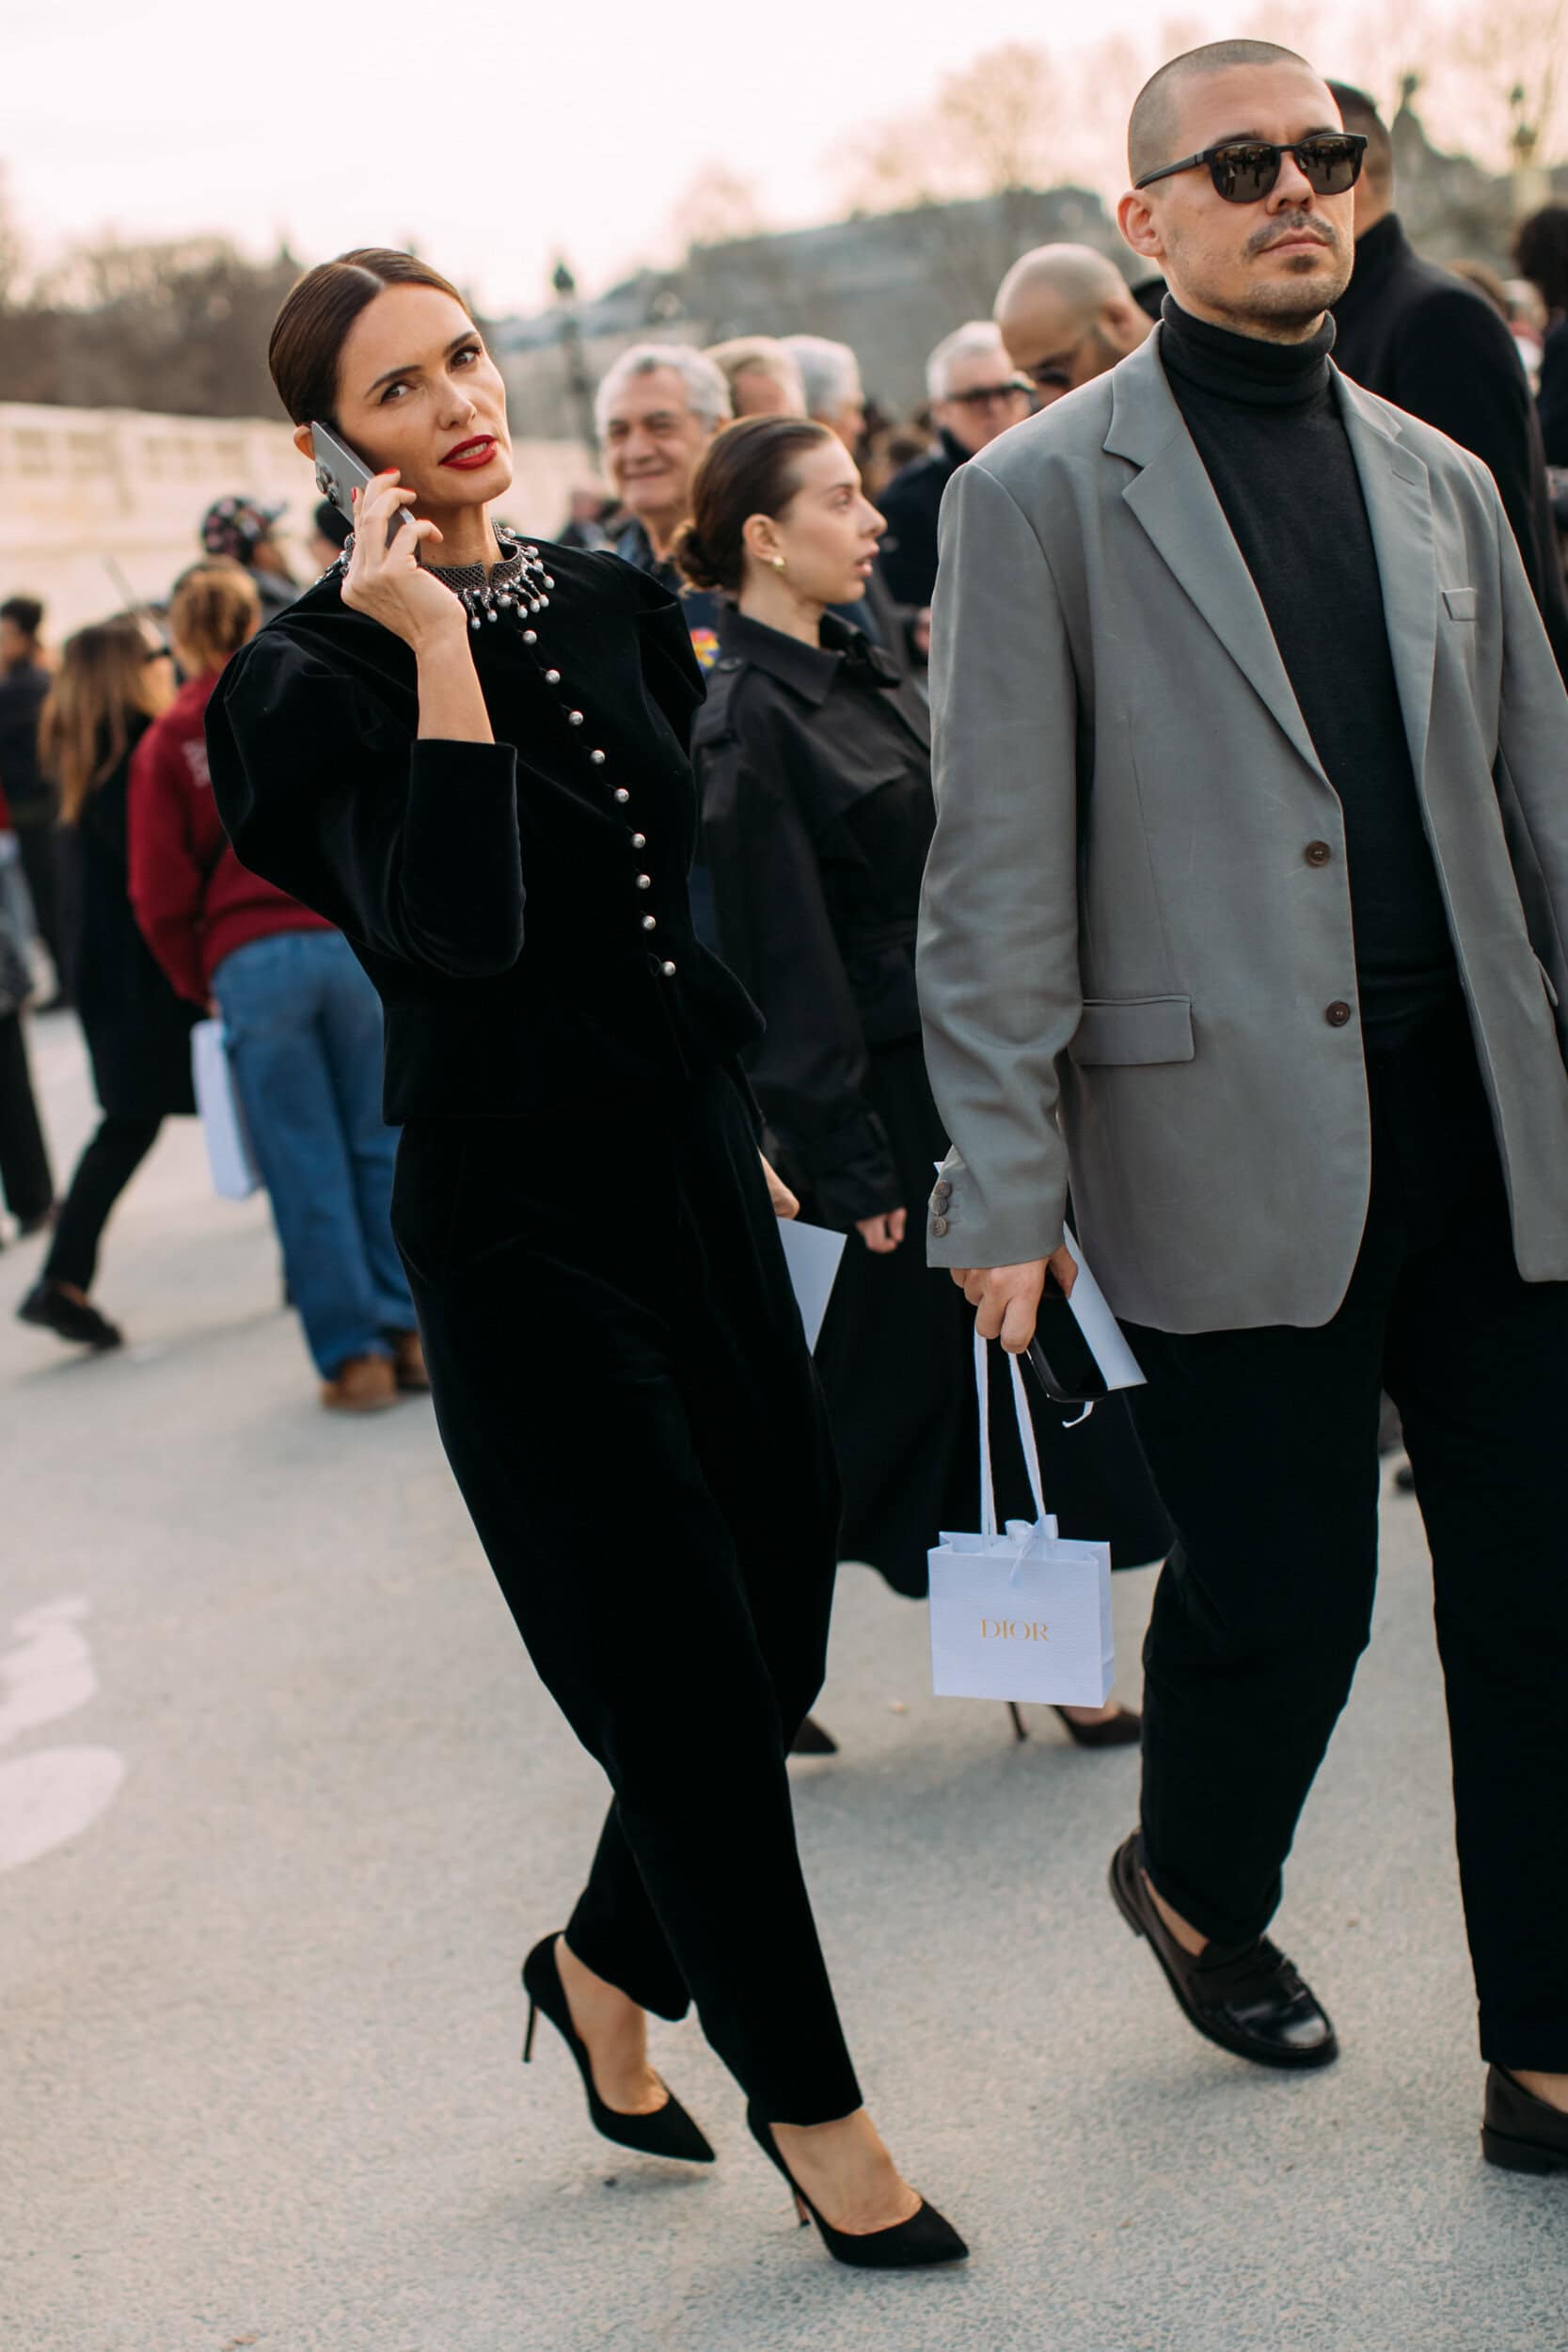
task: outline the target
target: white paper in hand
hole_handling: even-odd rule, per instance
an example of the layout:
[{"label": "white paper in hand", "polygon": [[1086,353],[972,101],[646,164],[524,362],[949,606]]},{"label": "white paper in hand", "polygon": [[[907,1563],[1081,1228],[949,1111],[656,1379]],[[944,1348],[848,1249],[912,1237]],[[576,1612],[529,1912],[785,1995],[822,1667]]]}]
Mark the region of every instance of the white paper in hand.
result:
[{"label": "white paper in hand", "polygon": [[1069,1231],[1064,1232],[1064,1241],[1079,1270],[1068,1303],[1111,1391],[1144,1385],[1146,1378],[1117,1322],[1085,1259],[1076,1237]]},{"label": "white paper in hand", "polygon": [[780,1220],[780,1233],[809,1349],[815,1350],[846,1245],[846,1236],[796,1219]]}]

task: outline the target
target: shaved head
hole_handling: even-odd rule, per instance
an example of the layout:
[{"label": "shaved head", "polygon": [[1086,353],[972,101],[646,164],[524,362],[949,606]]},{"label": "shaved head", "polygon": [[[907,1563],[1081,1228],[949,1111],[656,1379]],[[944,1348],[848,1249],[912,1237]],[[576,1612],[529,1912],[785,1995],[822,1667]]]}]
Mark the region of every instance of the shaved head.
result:
[{"label": "shaved head", "polygon": [[1119,270],[1103,252],[1084,245],[1061,243],[1039,246],[1023,255],[1006,274],[996,295],[995,317],[1005,331],[1006,313],[1040,292],[1050,292],[1076,309],[1089,311],[1124,292],[1126,283]]},{"label": "shaved head", "polygon": [[1134,185],[1144,176],[1180,159],[1181,106],[1184,94],[1194,84],[1235,68],[1265,68],[1286,64],[1314,71],[1304,58],[1278,45],[1253,40],[1231,40],[1204,45],[1166,62],[1145,85],[1133,103],[1128,130],[1129,178]]}]

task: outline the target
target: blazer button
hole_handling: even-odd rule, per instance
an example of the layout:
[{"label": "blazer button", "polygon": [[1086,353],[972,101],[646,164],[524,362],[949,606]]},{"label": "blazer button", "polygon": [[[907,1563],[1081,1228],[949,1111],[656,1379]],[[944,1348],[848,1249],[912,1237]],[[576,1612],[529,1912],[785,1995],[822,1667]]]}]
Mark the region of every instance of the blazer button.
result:
[{"label": "blazer button", "polygon": [[1347,1025],[1353,1017],[1351,1006],[1342,1000],[1335,1000],[1328,1005],[1325,1010],[1325,1019],[1330,1025],[1338,1028]]},{"label": "blazer button", "polygon": [[669,978],[675,977],[677,967],[673,961],[664,961],[659,967],[662,977]]},{"label": "blazer button", "polygon": [[939,1215],[933,1216],[930,1221],[930,1231],[933,1236],[939,1238],[945,1236],[948,1231],[948,1221],[945,1216]]},{"label": "blazer button", "polygon": [[1323,841],[1313,841],[1307,846],[1304,853],[1306,862],[1310,866],[1321,867],[1330,862],[1332,855],[1331,845]]},{"label": "blazer button", "polygon": [[951,1199],[952,1187],[949,1180],[940,1180],[934,1185],[932,1197],[934,1203],[940,1207],[944,1207]]}]

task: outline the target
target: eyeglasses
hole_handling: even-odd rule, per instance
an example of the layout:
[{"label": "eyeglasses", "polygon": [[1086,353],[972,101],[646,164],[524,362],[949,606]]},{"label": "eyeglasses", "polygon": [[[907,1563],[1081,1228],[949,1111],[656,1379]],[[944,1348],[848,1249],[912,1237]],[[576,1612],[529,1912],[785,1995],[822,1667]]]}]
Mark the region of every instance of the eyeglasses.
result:
[{"label": "eyeglasses", "polygon": [[1208,167],[1216,194],[1227,202],[1248,205],[1265,199],[1275,187],[1284,156],[1290,154],[1316,195],[1343,195],[1359,179],[1368,140],[1364,134],[1317,134],[1298,142],[1280,145],[1259,141],[1235,141],[1224,143],[1143,176],[1134,183],[1138,189],[1198,167]]},{"label": "eyeglasses", "polygon": [[1011,401],[1030,393],[1031,386],[1023,377],[1015,377],[1002,384],[978,387],[963,391],[947,393],[944,397],[957,405],[976,408],[992,404]]}]

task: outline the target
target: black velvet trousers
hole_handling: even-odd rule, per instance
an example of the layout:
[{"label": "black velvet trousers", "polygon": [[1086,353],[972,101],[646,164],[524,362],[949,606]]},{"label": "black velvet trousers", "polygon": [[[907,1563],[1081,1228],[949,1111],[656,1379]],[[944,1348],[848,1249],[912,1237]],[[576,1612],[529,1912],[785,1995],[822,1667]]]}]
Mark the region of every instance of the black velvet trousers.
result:
[{"label": "black velvet trousers", "polygon": [[1158,1586],[1145,1651],[1143,1840],[1146,1867],[1164,1898],[1202,1932],[1228,1944],[1260,1933],[1275,1909],[1294,1828],[1369,1636],[1376,1567],[1380,1391],[1398,1403],[1433,1557],[1436,1626],[1449,1714],[1461,1882],[1478,1989],[1482,2056],[1506,2067],[1568,2071],[1568,1876],[1563,1867],[1562,1811],[1568,1788],[1568,1285],[1524,1282],[1514,1266],[1501,1171],[1465,1016],[1456,1009],[1395,1052],[1368,1056],[1373,1148],[1370,1207],[1348,1296],[1328,1325],[1178,1335],[1129,1329],[1149,1385],[1131,1393],[1135,1422],[1179,1539]]},{"label": "black velvet trousers", "polygon": [[610,1782],[614,1800],[566,1937],[585,1964],[655,2013],[678,2019],[693,2000],[709,2042],[768,2119],[808,2125],[844,2116],[860,2105],[798,1855],[785,1753],[824,1677],[840,1503],[827,1425],[767,1193],[748,1103],[729,1076],[717,1073],[629,1120],[622,1106],[564,1112],[546,1127],[513,1119],[408,1122],[400,1144],[392,1224],[411,1279],[445,1451],[535,1667]]}]

